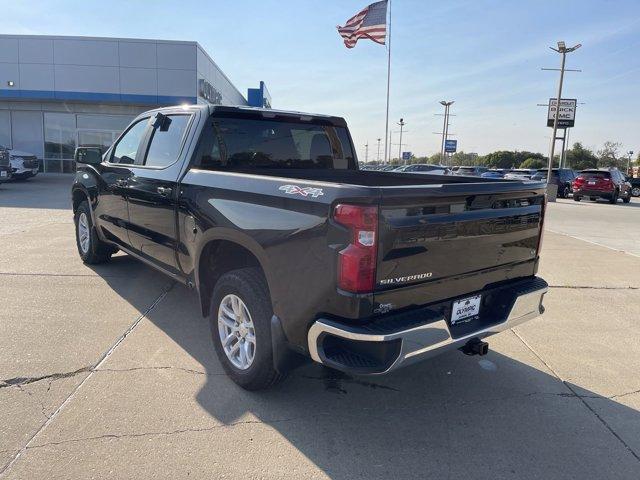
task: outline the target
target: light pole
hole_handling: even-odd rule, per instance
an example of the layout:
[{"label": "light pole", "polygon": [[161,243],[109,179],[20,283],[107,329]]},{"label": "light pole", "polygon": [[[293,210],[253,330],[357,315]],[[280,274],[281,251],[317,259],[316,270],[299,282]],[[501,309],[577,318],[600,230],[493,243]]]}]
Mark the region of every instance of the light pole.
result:
[{"label": "light pole", "polygon": [[558,87],[558,91],[556,99],[556,109],[554,117],[553,130],[551,140],[549,161],[548,165],[547,186],[551,184],[552,169],[553,165],[553,160],[555,153],[555,145],[558,126],[558,121],[561,104],[563,80],[565,69],[566,54],[574,51],[581,47],[581,43],[571,47],[567,48],[564,41],[560,41],[556,44],[558,48],[549,47],[562,55],[561,60],[560,77]]},{"label": "light pole", "polygon": [[379,164],[380,162],[380,146],[381,138],[378,138],[377,141],[377,160]]},{"label": "light pole", "polygon": [[627,152],[628,158],[627,175],[630,175],[631,167],[631,162],[632,156],[634,152],[630,150],[630,151]]},{"label": "light pole", "polygon": [[[400,130],[399,135],[400,135],[399,144],[399,161],[402,160],[402,153],[401,155],[402,149],[402,138],[403,128],[405,124],[405,121],[404,123],[403,118],[400,118],[400,120],[397,124],[400,126]],[[406,165],[406,160],[405,163]]]},{"label": "light pole", "polygon": [[368,149],[369,145],[367,140],[367,143],[365,145],[365,165],[368,161]]},{"label": "light pole", "polygon": [[445,153],[445,145],[448,134],[449,116],[449,108],[455,101],[443,101],[438,102],[445,107],[444,120],[443,128],[442,132],[441,155],[441,160],[444,165]]}]

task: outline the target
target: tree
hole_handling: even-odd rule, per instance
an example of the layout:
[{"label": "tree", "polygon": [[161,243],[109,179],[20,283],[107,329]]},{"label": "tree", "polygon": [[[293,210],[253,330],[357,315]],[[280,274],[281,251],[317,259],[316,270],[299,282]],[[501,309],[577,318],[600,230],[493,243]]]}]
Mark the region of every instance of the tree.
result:
[{"label": "tree", "polygon": [[599,158],[598,161],[598,167],[617,167],[621,169],[626,168],[626,163],[623,158],[620,158],[620,154],[619,152],[622,144],[618,142],[606,141],[603,146],[604,147],[597,152]]},{"label": "tree", "polygon": [[592,151],[585,147],[579,142],[574,143],[572,148],[566,151],[566,156],[567,166],[576,170],[581,170],[598,167],[598,159]]},{"label": "tree", "polygon": [[540,169],[548,167],[548,162],[543,159],[530,157],[524,160],[519,166],[519,168],[534,169]]},{"label": "tree", "polygon": [[477,165],[479,157],[477,153],[466,153],[462,151],[454,153],[451,157],[451,161],[453,165],[459,165],[463,166],[467,165],[470,166]]}]

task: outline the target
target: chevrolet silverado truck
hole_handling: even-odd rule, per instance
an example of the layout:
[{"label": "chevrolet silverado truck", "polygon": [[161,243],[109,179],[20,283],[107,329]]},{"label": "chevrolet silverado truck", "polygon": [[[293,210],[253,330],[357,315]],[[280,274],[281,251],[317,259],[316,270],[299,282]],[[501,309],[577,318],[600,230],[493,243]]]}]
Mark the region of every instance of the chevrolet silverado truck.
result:
[{"label": "chevrolet silverado truck", "polygon": [[482,339],[542,314],[547,283],[537,276],[546,194],[542,183],[458,176],[421,175],[359,170],[351,136],[343,118],[247,107],[197,105],[154,110],[140,115],[104,154],[98,148],[86,147],[76,149],[77,171],[71,192],[79,255],[86,264],[103,263],[119,249],[198,292],[201,311],[209,319],[214,348],[226,372],[240,386],[253,391],[271,386],[307,357],[320,364],[352,374],[383,374],[454,348],[468,354],[486,354],[488,345]]}]

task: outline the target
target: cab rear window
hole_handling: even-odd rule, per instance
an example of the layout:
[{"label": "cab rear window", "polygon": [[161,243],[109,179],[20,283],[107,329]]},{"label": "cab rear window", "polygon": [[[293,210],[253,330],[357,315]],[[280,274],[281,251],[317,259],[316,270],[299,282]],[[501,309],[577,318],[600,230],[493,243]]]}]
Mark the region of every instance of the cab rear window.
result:
[{"label": "cab rear window", "polygon": [[205,153],[206,161],[200,162],[200,167],[215,169],[279,168],[328,169],[355,169],[355,159],[347,130],[343,127],[322,124],[306,121],[259,120],[245,118],[213,117],[212,126],[205,134],[209,139],[210,151]]}]

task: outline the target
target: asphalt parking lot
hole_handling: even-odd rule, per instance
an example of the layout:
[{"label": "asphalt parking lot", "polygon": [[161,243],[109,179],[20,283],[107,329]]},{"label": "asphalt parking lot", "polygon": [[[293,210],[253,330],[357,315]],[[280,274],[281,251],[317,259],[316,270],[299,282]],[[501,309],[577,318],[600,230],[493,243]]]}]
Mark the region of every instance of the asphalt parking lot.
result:
[{"label": "asphalt parking lot", "polygon": [[69,201],[70,176],[41,175],[29,181],[0,185],[0,305],[0,478],[337,478],[640,479],[640,201],[619,205],[561,200],[548,208],[541,273],[551,286],[544,316],[490,339],[490,354],[479,359],[454,352],[381,378],[348,377],[311,364],[298,370],[282,385],[265,393],[246,393],[226,378],[214,355],[206,322],[199,314],[195,294],[125,255],[117,255],[109,264],[90,268],[81,263],[76,250]]}]

